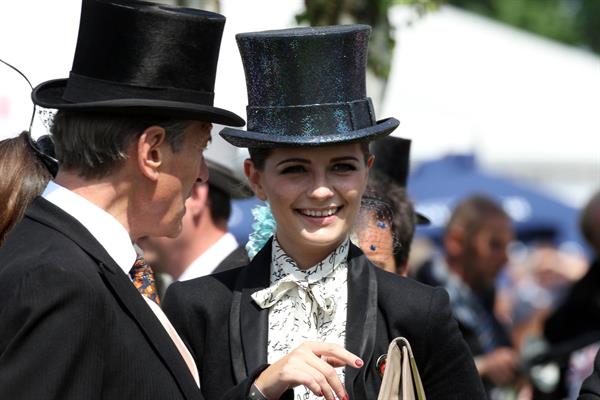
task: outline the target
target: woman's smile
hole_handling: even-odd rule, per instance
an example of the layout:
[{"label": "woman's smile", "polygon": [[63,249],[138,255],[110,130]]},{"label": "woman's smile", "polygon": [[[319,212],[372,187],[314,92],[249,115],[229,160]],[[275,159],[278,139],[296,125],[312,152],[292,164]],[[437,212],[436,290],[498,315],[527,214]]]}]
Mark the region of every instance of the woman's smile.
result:
[{"label": "woman's smile", "polygon": [[343,207],[333,206],[332,207],[322,208],[310,208],[296,209],[297,214],[298,213],[308,221],[313,224],[320,225],[327,225],[332,223],[336,220],[339,213],[342,208]]}]

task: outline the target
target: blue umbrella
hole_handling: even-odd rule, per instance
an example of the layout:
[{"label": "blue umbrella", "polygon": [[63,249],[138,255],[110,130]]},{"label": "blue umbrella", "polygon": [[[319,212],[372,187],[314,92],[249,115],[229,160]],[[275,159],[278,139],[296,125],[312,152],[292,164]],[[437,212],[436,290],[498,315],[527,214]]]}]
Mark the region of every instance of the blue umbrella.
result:
[{"label": "blue umbrella", "polygon": [[418,229],[418,234],[427,236],[439,242],[443,234],[443,229],[455,205],[470,195],[479,194],[487,195],[500,203],[512,219],[518,238],[525,242],[542,238],[553,240],[556,245],[574,242],[581,245],[583,241],[578,230],[578,211],[542,191],[504,177],[485,172],[477,167],[475,155],[451,155],[437,160],[425,162],[415,169],[409,180],[408,191],[418,210],[431,219],[431,226]]}]

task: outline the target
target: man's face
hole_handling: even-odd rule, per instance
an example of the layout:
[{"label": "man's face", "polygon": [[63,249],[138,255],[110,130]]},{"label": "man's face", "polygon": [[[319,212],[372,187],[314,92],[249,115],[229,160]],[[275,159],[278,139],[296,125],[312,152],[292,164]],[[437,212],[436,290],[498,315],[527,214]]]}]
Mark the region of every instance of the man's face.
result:
[{"label": "man's face", "polygon": [[491,218],[482,225],[481,229],[469,238],[465,238],[464,257],[466,278],[470,287],[477,292],[494,287],[496,277],[501,270],[506,264],[508,260],[508,256],[507,252],[508,246],[513,239],[513,230],[509,220],[500,216],[496,216]]},{"label": "man's face", "polygon": [[[174,152],[166,141],[161,147],[163,158],[155,188],[151,202],[152,212],[156,218],[154,227],[150,227],[152,236],[159,236],[176,237],[182,229],[182,219],[185,213],[185,201],[191,194],[194,184],[200,180],[204,182],[208,179],[208,170],[204,160],[203,153],[210,139],[210,124],[194,122],[186,129],[183,143],[179,151]],[[149,220],[151,213],[149,209],[148,214]]]},{"label": "man's face", "polygon": [[190,254],[195,255],[195,253],[190,253],[190,250],[194,249],[194,243],[197,243],[199,239],[197,231],[197,219],[200,213],[205,210],[207,195],[207,183],[202,182],[198,182],[194,184],[192,196],[187,199],[185,203],[186,212],[182,219],[182,228],[180,233],[176,238],[147,236],[140,238],[137,242],[144,252],[144,256],[148,264],[151,265],[155,272],[160,272],[167,273],[177,279],[183,271],[180,268],[189,264],[189,260]]}]

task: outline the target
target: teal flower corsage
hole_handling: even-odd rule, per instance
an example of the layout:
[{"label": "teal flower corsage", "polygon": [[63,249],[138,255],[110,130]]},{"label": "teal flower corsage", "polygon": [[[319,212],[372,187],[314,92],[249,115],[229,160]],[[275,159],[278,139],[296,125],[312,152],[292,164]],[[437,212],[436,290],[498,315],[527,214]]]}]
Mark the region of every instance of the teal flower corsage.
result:
[{"label": "teal flower corsage", "polygon": [[276,222],[272,214],[271,209],[268,203],[265,205],[257,205],[251,210],[254,220],[252,225],[253,231],[249,236],[249,239],[245,247],[249,257],[251,259],[258,253],[269,239],[275,234],[276,228]]}]

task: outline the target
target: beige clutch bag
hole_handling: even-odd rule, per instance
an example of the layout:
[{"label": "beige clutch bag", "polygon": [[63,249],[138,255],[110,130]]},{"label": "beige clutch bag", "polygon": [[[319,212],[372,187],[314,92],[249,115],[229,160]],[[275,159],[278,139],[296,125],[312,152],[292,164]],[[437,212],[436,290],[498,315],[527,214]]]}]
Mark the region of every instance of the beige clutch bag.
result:
[{"label": "beige clutch bag", "polygon": [[421,380],[413,354],[409,343],[407,339],[403,337],[399,337],[391,341],[389,346],[384,369],[382,382],[379,394],[377,400],[426,400],[425,394]]}]

